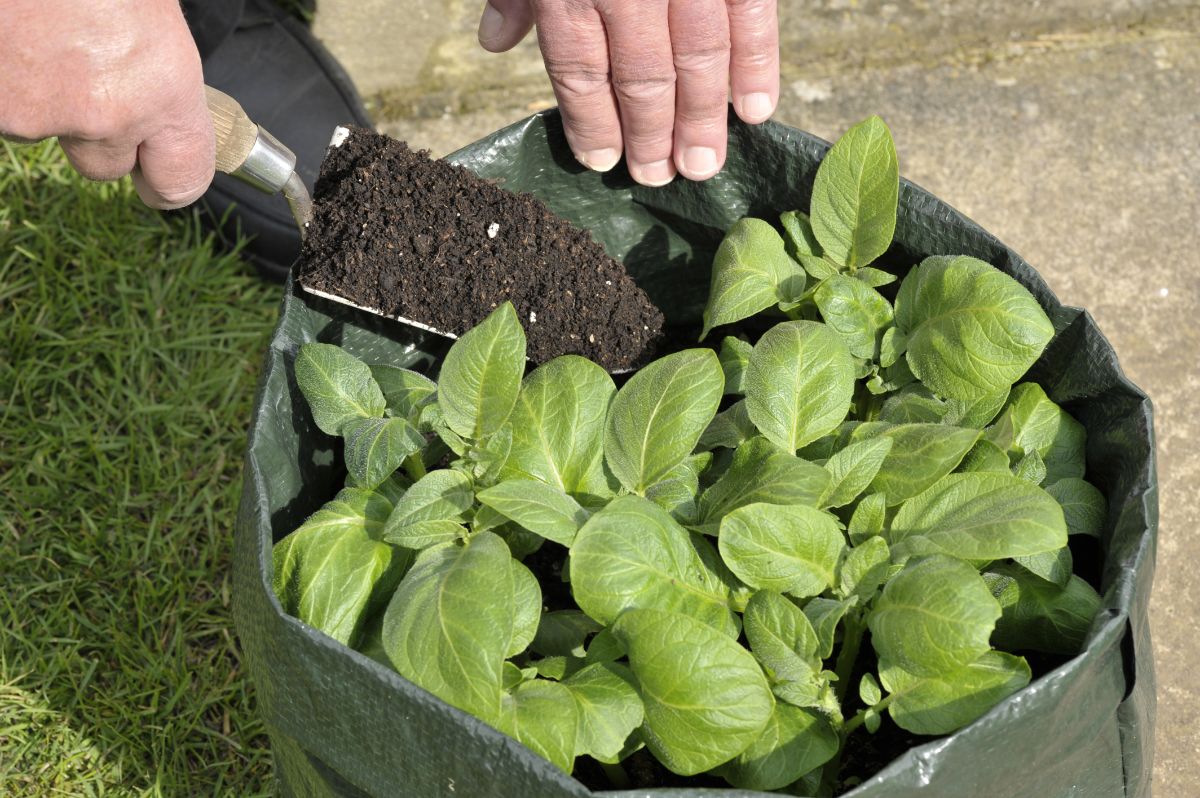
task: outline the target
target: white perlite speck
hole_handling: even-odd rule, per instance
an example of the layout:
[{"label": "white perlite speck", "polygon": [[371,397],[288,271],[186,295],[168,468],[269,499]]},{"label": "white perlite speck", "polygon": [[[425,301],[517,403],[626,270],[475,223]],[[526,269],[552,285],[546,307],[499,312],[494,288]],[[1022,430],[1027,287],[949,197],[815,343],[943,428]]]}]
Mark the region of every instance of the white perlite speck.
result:
[{"label": "white perlite speck", "polygon": [[350,136],[350,131],[348,128],[341,126],[336,126],[330,140],[329,148],[336,148],[341,146]]},{"label": "white perlite speck", "polygon": [[487,234],[490,239],[494,239],[497,235],[500,227],[499,223],[495,222],[488,225]]},{"label": "white perlite speck", "polygon": [[532,311],[531,311],[529,315],[529,322],[532,323],[536,323],[536,312]]}]

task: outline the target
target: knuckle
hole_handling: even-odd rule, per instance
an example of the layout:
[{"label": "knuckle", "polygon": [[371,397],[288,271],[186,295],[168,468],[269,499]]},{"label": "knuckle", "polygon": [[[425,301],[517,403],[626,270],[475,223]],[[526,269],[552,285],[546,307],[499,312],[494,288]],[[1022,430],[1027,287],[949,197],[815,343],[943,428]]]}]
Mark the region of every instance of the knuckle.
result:
[{"label": "knuckle", "polygon": [[546,68],[551,82],[565,94],[567,98],[589,98],[602,92],[607,92],[609,81],[608,71],[605,67],[592,63],[581,62],[547,61]]},{"label": "knuckle", "polygon": [[773,69],[777,59],[777,52],[772,49],[760,49],[757,48],[733,53],[731,60],[731,67],[743,72],[767,72]]},{"label": "knuckle", "polygon": [[672,71],[668,74],[664,73],[613,75],[613,88],[621,102],[639,106],[651,106],[667,102],[673,94],[676,82],[676,74]]},{"label": "knuckle", "polygon": [[694,74],[699,76],[720,75],[728,68],[729,58],[729,45],[717,47],[710,47],[704,49],[678,52],[674,53],[674,63],[676,72]]}]

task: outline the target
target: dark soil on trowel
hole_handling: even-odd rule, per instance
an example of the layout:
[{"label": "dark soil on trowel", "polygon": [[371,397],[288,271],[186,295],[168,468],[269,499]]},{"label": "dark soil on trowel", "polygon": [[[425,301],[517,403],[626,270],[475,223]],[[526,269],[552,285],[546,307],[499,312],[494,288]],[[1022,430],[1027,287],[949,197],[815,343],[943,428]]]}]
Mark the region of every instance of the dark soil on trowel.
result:
[{"label": "dark soil on trowel", "polygon": [[504,300],[511,300],[526,331],[529,358],[538,363],[568,352],[588,357],[611,371],[629,370],[649,359],[661,334],[663,316],[623,269],[587,232],[558,217],[532,195],[510,193],[459,167],[410,149],[405,143],[363,129],[352,129],[349,138],[326,154],[314,192],[314,213],[297,270],[301,285],[341,297],[361,306],[421,323],[458,336],[481,321]]}]

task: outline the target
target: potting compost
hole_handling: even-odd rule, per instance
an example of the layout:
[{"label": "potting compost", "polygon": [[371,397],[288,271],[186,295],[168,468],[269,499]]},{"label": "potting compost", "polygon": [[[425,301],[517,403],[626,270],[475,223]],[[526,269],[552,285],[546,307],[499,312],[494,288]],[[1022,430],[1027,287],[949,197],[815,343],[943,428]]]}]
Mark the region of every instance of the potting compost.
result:
[{"label": "potting compost", "polygon": [[413,320],[458,336],[478,323],[503,300],[512,301],[527,332],[530,359],[537,363],[567,353],[585,356],[612,371],[628,370],[648,358],[661,334],[662,316],[628,274],[586,231],[553,214],[536,196],[508,192],[463,168],[410,149],[405,143],[358,128],[349,128],[349,135],[327,152],[314,190],[315,214],[300,257],[298,280],[306,287],[321,290],[391,315]]},{"label": "potting compost", "polygon": [[[390,796],[586,796],[598,793],[503,734],[448,705],[386,668],[283,613],[271,587],[271,547],[329,500],[346,479],[340,440],[321,432],[297,387],[294,366],[297,350],[307,342],[335,343],[357,358],[434,373],[448,341],[303,294],[290,284],[266,359],[250,435],[235,551],[235,615],[247,663],[272,740],[282,792],[287,795]],[[1060,305],[1036,272],[1015,253],[927,192],[901,181],[895,241],[880,265],[900,273],[930,254],[970,255],[1003,270],[1029,289],[1053,322],[1054,338],[1024,379],[1034,382],[1087,429],[1087,475],[1108,497],[1108,520],[1087,565],[1103,600],[1079,655],[1048,663],[1036,679],[975,722],[944,738],[920,740],[882,767],[845,782],[846,796],[1148,796],[1153,746],[1154,682],[1147,618],[1157,516],[1150,401],[1122,375],[1115,355],[1086,312]],[[592,233],[661,309],[669,329],[698,332],[714,253],[726,230],[745,216],[774,217],[782,210],[806,208],[818,165],[828,144],[780,124],[744,125],[731,115],[729,157],[723,173],[701,184],[681,180],[663,189],[645,189],[620,174],[597,175],[574,165],[557,112],[546,112],[508,127],[454,154],[448,159],[514,192],[530,191],[556,213]],[[605,791],[603,795],[743,798],[764,793],[713,786]]]}]

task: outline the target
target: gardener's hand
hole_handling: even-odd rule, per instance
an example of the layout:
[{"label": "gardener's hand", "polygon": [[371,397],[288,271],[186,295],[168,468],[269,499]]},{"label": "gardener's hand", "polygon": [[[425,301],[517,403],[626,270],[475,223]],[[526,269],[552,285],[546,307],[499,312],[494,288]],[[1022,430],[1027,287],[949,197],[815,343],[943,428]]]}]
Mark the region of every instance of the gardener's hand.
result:
[{"label": "gardener's hand", "polygon": [[613,168],[624,149],[630,174],[643,185],[664,185],[678,173],[698,181],[714,176],[726,160],[726,110],[729,90],[738,116],[749,124],[763,122],[774,112],[779,92],[778,31],[775,0],[487,0],[478,31],[482,47],[497,53],[514,47],[536,22],[540,47],[562,112],[567,139],[580,163],[601,172]]},{"label": "gardener's hand", "polygon": [[132,173],[137,193],[153,208],[176,208],[193,202],[207,189],[214,172],[214,136],[207,108],[200,59],[177,0],[90,0],[86,2],[49,2],[45,0],[0,0],[0,136],[30,141],[56,136],[71,163],[84,177],[108,181]]}]

